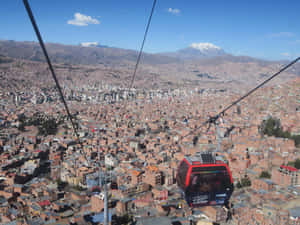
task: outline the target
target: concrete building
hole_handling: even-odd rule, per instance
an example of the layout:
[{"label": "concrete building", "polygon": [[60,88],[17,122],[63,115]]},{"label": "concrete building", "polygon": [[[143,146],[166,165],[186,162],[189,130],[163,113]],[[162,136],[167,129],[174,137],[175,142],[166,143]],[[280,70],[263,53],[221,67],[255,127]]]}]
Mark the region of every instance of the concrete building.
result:
[{"label": "concrete building", "polygon": [[289,166],[282,165],[278,168],[276,168],[272,170],[272,181],[277,184],[285,187],[288,186],[295,186],[299,185],[299,181],[298,177],[299,173],[299,170],[293,167]]}]

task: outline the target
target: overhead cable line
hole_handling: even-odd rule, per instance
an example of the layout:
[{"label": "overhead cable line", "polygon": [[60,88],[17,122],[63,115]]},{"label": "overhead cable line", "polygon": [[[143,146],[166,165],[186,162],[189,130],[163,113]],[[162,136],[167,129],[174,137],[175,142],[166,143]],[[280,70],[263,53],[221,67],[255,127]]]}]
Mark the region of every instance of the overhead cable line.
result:
[{"label": "overhead cable line", "polygon": [[300,57],[298,57],[287,65],[285,66],[276,73],[270,77],[254,88],[252,89],[247,93],[243,96],[238,99],[228,106],[215,116],[214,120],[216,120],[228,110],[250,95],[258,89],[273,79],[281,73],[297,62],[300,58]]},{"label": "overhead cable line", "polygon": [[137,60],[133,74],[131,82],[129,86],[129,91],[130,91],[133,85],[136,75],[137,70],[141,57],[143,50],[143,49],[146,39],[150,25],[152,18],[153,13],[156,5],[157,0],[154,0],[153,3],[152,9],[150,15],[149,19],[148,20],[147,26],[145,31],[144,36],[140,50],[138,56]]},{"label": "overhead cable line", "polygon": [[79,135],[77,131],[77,129],[73,120],[67,104],[63,95],[63,93],[59,83],[52,65],[45,46],[39,30],[34,17],[32,11],[28,2],[28,0],[23,0],[23,2],[29,17],[35,32],[37,37],[39,41],[39,43],[42,49],[47,62],[53,78],[54,80],[60,96],[63,103],[69,119],[70,119],[73,129],[76,135],[78,140],[79,140]]},{"label": "overhead cable line", "polygon": [[209,124],[209,129],[211,124],[215,124],[218,119],[223,115],[224,115],[226,111],[227,111],[234,106],[243,100],[257,90],[280,74],[298,61],[300,60],[300,57],[297,58],[282,68],[277,72],[267,79],[258,85],[254,88],[249,91],[244,95],[233,102],[216,115],[211,117],[200,125],[200,126],[193,130],[193,131],[182,137],[182,139],[190,135],[204,126],[208,124]]}]

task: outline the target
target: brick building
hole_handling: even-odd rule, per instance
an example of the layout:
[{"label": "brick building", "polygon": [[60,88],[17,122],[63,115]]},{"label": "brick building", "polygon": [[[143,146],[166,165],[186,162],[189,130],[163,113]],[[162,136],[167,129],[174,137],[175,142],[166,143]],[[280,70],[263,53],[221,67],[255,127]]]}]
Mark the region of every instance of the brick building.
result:
[{"label": "brick building", "polygon": [[162,185],[164,181],[163,180],[163,175],[161,171],[155,166],[148,166],[145,172],[145,182],[151,185],[151,186]]},{"label": "brick building", "polygon": [[258,191],[262,189],[267,191],[271,191],[274,187],[274,183],[271,180],[267,179],[255,179],[252,181],[252,185],[251,185],[254,190]]},{"label": "brick building", "polygon": [[93,195],[91,198],[91,211],[94,212],[101,212],[104,208],[104,202],[102,198],[98,195]]},{"label": "brick building", "polygon": [[278,168],[274,168],[272,171],[272,181],[277,184],[283,186],[294,186],[299,185],[299,180],[298,178],[299,170],[293,167],[289,166],[282,165]]}]

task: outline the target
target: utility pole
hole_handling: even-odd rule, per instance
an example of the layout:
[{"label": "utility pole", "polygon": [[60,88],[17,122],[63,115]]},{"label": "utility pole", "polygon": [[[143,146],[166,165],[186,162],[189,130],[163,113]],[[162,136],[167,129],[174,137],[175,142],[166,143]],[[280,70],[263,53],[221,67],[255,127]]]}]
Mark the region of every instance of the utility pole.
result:
[{"label": "utility pole", "polygon": [[106,172],[105,170],[105,174],[104,178],[105,176],[104,191],[104,225],[108,225],[109,223],[108,218],[109,220],[108,215],[108,198],[106,178]]},{"label": "utility pole", "polygon": [[217,140],[217,149],[216,149],[218,153],[221,149],[221,141],[222,143],[221,136],[219,127],[219,123],[217,120],[215,123],[216,129],[216,131],[217,135],[216,133],[217,138],[216,136]]}]

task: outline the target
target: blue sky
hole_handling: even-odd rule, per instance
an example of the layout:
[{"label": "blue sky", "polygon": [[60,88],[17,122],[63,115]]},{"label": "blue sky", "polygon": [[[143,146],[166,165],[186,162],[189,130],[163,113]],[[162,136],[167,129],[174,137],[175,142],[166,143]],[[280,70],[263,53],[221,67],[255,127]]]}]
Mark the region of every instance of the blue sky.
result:
[{"label": "blue sky", "polygon": [[[240,0],[236,1],[226,0],[158,0],[144,50],[151,53],[173,51],[186,47],[193,43],[208,42],[223,48],[227,52],[236,55],[245,55],[273,60],[282,59],[290,59],[300,56],[300,0],[294,0]],[[50,0],[29,0],[43,37],[46,42],[51,42],[77,45],[82,42],[99,42],[99,44],[129,49],[139,49],[153,0]],[[0,40],[37,41],[21,0],[1,0],[0,15]],[[76,20],[75,13],[79,13]]]}]

